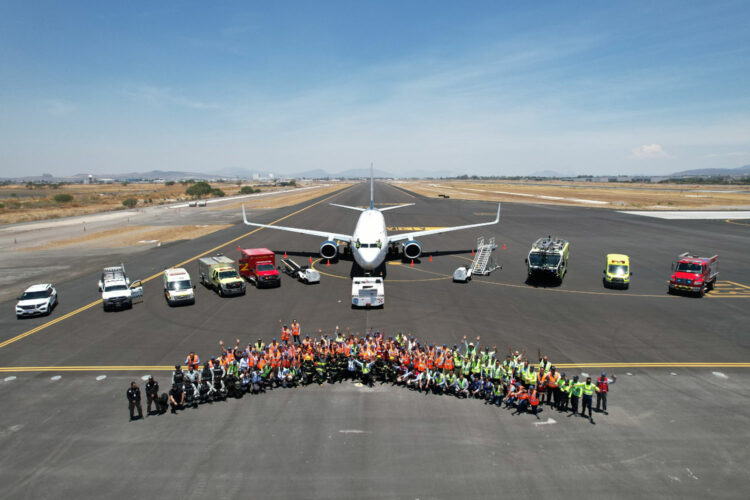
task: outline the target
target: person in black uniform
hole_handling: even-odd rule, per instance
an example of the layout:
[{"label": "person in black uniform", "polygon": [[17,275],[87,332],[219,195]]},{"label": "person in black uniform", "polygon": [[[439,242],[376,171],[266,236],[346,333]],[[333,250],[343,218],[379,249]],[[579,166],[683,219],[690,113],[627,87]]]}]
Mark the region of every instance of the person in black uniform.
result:
[{"label": "person in black uniform", "polygon": [[172,387],[169,392],[169,400],[171,408],[171,413],[176,413],[176,409],[183,409],[183,407],[185,396],[183,390],[181,386],[175,383]]},{"label": "person in black uniform", "polygon": [[154,380],[153,376],[149,376],[149,378],[145,386],[145,390],[147,397],[147,414],[151,416],[152,412],[151,410],[152,402],[155,406],[155,411],[159,414],[162,410],[159,401],[159,384]]},{"label": "person in black uniform", "polygon": [[138,409],[138,418],[142,418],[142,414],[141,397],[140,390],[137,385],[135,381],[132,381],[130,387],[127,391],[126,394],[129,404],[130,419],[131,421],[135,419],[134,414],[134,409]]}]

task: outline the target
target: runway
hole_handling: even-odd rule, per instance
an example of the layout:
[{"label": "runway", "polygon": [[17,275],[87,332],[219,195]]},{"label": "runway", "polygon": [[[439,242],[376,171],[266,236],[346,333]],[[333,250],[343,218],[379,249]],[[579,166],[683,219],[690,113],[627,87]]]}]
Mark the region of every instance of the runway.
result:
[{"label": "runway", "polygon": [[[664,220],[598,209],[505,203],[500,225],[423,238],[423,256],[414,263],[398,261],[386,263],[386,304],[383,310],[350,309],[350,260],[327,263],[317,256],[318,238],[241,225],[238,211],[234,226],[199,239],[156,247],[134,256],[122,256],[132,279],[144,279],[144,301],[128,311],[104,313],[98,300],[95,272],[58,283],[61,304],[50,317],[16,321],[11,302],[4,302],[0,319],[0,390],[5,407],[0,433],[0,477],[10,498],[37,498],[49,495],[48,484],[54,484],[55,496],[176,496],[201,497],[220,491],[223,498],[243,495],[259,481],[264,497],[391,498],[469,498],[512,495],[548,495],[575,490],[587,497],[743,497],[750,441],[747,398],[750,394],[750,267],[746,265],[749,227],[720,220]],[[169,368],[194,350],[204,359],[217,351],[219,340],[249,342],[277,335],[279,321],[300,320],[304,335],[331,331],[337,325],[360,332],[373,328],[392,334],[410,332],[431,343],[454,345],[466,334],[506,352],[509,346],[535,354],[538,347],[568,374],[612,372],[619,376],[610,396],[610,415],[596,415],[596,425],[548,410],[538,420],[468,401],[419,394],[383,385],[370,389],[349,384],[286,390],[128,423],[125,391],[130,380],[152,372],[165,389]],[[194,307],[169,308],[161,294],[160,272],[169,266],[182,265],[196,278],[198,256],[220,252],[235,258],[238,247],[267,247],[300,261],[312,260],[323,275],[320,285],[303,285],[283,276],[280,289],[249,289],[245,297],[223,298],[199,286]],[[384,183],[376,183],[376,203],[416,203],[385,214],[387,225],[396,228],[451,226],[492,220],[493,203],[425,198]],[[247,213],[252,221],[340,232],[353,231],[358,213],[330,206],[328,202],[360,206],[367,201],[369,186],[360,184],[293,207]],[[666,295],[671,261],[683,251],[720,256],[719,286],[703,299]],[[560,287],[526,285],[524,259],[533,240],[548,233],[571,241],[570,270]],[[496,236],[500,269],[466,284],[451,283],[452,270],[469,262],[477,235]],[[630,290],[616,291],[601,287],[605,253],[630,254],[633,274]]]}]

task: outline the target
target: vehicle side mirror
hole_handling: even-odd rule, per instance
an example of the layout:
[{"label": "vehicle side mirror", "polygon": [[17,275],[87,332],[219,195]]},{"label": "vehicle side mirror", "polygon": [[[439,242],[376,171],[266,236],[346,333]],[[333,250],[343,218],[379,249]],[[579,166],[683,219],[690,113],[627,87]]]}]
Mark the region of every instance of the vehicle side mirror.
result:
[{"label": "vehicle side mirror", "polygon": [[630,272],[631,277],[633,274],[633,272]]},{"label": "vehicle side mirror", "polygon": [[606,270],[603,270],[602,273],[605,274],[606,274]]},{"label": "vehicle side mirror", "polygon": [[196,285],[193,285],[192,288],[195,289],[196,289]]},{"label": "vehicle side mirror", "polygon": [[18,300],[20,301],[21,300],[21,296],[19,296],[15,299]]},{"label": "vehicle side mirror", "polygon": [[527,265],[528,264],[528,260],[529,259],[525,258],[524,261]]},{"label": "vehicle side mirror", "polygon": [[675,265],[676,264],[672,263],[671,268],[672,271],[674,271],[675,267]]}]

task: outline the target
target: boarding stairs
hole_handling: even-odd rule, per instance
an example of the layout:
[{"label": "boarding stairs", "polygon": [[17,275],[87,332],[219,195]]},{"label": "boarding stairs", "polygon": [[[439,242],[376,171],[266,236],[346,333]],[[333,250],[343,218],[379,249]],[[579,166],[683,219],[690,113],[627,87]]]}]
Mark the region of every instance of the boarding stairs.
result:
[{"label": "boarding stairs", "polygon": [[496,255],[492,252],[497,248],[495,236],[486,241],[484,237],[477,237],[477,248],[471,266],[472,275],[487,275],[492,271],[498,268]]}]

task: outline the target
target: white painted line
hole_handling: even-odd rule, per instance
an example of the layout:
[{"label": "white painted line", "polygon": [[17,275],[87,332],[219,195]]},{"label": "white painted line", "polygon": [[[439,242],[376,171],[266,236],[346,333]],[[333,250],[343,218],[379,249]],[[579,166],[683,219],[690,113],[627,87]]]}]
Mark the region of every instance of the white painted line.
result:
[{"label": "white painted line", "polygon": [[550,418],[543,422],[536,422],[533,424],[537,426],[542,425],[548,425],[557,423],[554,419]]},{"label": "white painted line", "polygon": [[519,193],[502,191],[486,190],[470,188],[463,188],[468,191],[485,192],[490,193],[534,198],[557,201],[568,201],[599,205],[604,205],[609,204],[609,202],[597,200],[593,200],[574,198],[559,197],[543,195],[536,195],[524,193]]},{"label": "white painted line", "polygon": [[107,375],[100,375],[96,377],[96,380],[99,381],[103,380],[107,378]]},{"label": "white painted line", "polygon": [[584,379],[585,378],[589,377],[589,374],[585,372],[582,372],[581,375]]},{"label": "white painted line", "polygon": [[141,377],[141,380],[146,381],[149,379],[150,375],[145,375]]},{"label": "white painted line", "polygon": [[159,242],[159,240],[153,239],[149,240],[140,240],[136,243],[142,244],[146,244],[155,243]]},{"label": "white painted line", "polygon": [[18,424],[16,425],[15,425],[8,427],[8,430],[12,432],[16,432],[22,429],[25,426],[22,424]]},{"label": "white painted line", "polygon": [[722,372],[714,371],[713,370],[712,374],[719,378],[726,379],[730,378]]},{"label": "white painted line", "polygon": [[676,376],[678,375],[674,372],[670,372],[670,375],[672,376]]},{"label": "white painted line", "polygon": [[634,375],[630,372],[627,372],[626,375],[630,376]]},{"label": "white painted line", "polygon": [[9,376],[4,378],[4,381],[7,382],[11,381],[16,380],[17,377],[15,376]]},{"label": "white painted line", "polygon": [[750,219],[750,211],[620,211],[620,213],[655,218],[673,220],[713,220],[736,219]]},{"label": "white painted line", "polygon": [[[329,186],[329,184],[322,185],[291,189],[287,190],[271,191],[260,193],[220,198],[204,200],[207,204],[213,203],[233,201],[234,200],[269,196],[292,192],[299,192],[312,189],[317,189]],[[188,207],[189,203],[184,203],[180,204],[164,207],[171,209]],[[190,207],[193,208],[200,208],[198,207]]]},{"label": "white painted line", "polygon": [[365,431],[356,429],[343,429],[338,431],[340,432],[338,433],[351,434],[360,434],[365,433]]},{"label": "white painted line", "polygon": [[686,468],[686,470],[691,478],[696,479],[694,480],[699,480],[699,478],[688,468]]},{"label": "white painted line", "polygon": [[51,381],[56,381],[61,379],[63,377],[60,375],[55,375],[50,378]]}]

